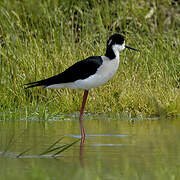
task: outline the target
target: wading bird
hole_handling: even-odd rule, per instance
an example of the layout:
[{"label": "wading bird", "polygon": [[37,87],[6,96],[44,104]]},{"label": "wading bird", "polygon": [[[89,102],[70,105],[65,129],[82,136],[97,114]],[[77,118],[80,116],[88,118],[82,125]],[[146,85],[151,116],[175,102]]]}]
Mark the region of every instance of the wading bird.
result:
[{"label": "wading bird", "polygon": [[63,88],[82,89],[85,91],[84,92],[82,104],[80,111],[79,121],[80,125],[81,135],[81,140],[84,141],[85,139],[85,132],[82,118],[87,98],[89,90],[92,88],[94,88],[105,84],[109,79],[113,77],[117,70],[119,65],[119,52],[125,49],[126,48],[137,51],[140,51],[136,49],[130,47],[126,45],[125,44],[125,40],[123,36],[119,34],[115,34],[111,36],[110,37],[107,42],[107,46],[105,56],[91,56],[74,64],[63,72],[59,74],[46,79],[34,82],[28,83],[26,88],[36,87],[37,86],[41,86],[45,88]]}]

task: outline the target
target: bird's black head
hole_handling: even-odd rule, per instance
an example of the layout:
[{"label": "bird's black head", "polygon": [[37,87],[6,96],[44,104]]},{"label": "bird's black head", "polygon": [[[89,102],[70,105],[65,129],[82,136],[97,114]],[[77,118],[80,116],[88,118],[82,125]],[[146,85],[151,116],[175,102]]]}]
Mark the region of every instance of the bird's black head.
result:
[{"label": "bird's black head", "polygon": [[114,59],[115,58],[117,53],[114,52],[118,52],[124,50],[126,48],[137,51],[140,51],[134,48],[128,47],[130,46],[125,45],[125,41],[124,36],[123,36],[119,34],[115,34],[111,36],[110,37],[107,42],[107,47],[105,56],[106,56],[111,59]]},{"label": "bird's black head", "polygon": [[110,37],[107,42],[107,46],[111,47],[110,46],[112,47],[112,46],[116,44],[117,45],[123,45],[125,41],[124,37],[122,35],[118,34],[115,34],[111,36]]}]

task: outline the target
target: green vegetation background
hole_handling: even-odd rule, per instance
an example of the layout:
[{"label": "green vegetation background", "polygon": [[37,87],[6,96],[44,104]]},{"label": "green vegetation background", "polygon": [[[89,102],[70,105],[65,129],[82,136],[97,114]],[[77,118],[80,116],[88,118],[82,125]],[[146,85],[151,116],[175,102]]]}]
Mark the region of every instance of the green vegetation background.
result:
[{"label": "green vegetation background", "polygon": [[24,84],[30,82],[43,79],[61,72],[74,63],[89,56],[96,55],[104,55],[107,38],[114,33],[120,33],[125,35],[127,44],[140,50],[142,53],[126,50],[120,53],[120,66],[118,72],[115,77],[104,86],[91,90],[88,99],[88,103],[86,107],[86,112],[97,113],[115,114],[124,117],[144,117],[177,115],[180,114],[180,27],[180,5],[178,1],[162,0],[128,0],[130,1],[112,0],[97,1],[63,0],[12,0],[2,0],[0,3],[0,115],[1,119],[12,118],[17,116],[22,117],[36,116],[39,118],[45,119],[57,114],[68,113],[73,113],[79,110],[83,92],[68,89],[50,90],[36,88],[24,90]]}]

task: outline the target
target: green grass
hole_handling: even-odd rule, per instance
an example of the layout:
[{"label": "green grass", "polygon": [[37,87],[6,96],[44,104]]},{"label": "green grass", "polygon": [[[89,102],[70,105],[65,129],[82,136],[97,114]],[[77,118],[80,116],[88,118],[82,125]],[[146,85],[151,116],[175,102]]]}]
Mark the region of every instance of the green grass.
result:
[{"label": "green grass", "polygon": [[121,115],[126,114],[131,117],[144,116],[167,116],[180,114],[180,63],[179,59],[180,45],[180,27],[179,14],[180,6],[170,0],[154,1],[137,1],[133,0],[127,1],[121,1],[115,0],[111,1],[105,0],[101,2],[92,0],[87,2],[78,0],[74,1],[63,1],[59,0],[45,1],[41,0],[37,1],[15,0],[12,2],[9,0],[0,2],[0,103],[1,119],[12,118],[11,116],[27,117],[31,115],[45,119],[52,115],[74,112],[79,110],[83,92],[68,89],[52,90],[47,90],[39,88],[24,90],[24,84],[30,82],[42,79],[59,73],[77,61],[92,55],[103,55],[105,51],[107,38],[114,33],[120,33],[125,35],[127,44],[141,50],[141,53],[134,52],[127,50],[121,52],[120,59],[120,66],[118,72],[115,77],[104,86],[91,90],[86,108],[87,112],[96,113],[117,114]]}]

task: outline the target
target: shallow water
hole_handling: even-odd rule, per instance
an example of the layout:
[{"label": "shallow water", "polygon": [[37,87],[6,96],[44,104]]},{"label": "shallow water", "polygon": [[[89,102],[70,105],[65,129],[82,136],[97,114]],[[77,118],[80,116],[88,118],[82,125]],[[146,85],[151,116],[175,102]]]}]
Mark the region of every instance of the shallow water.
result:
[{"label": "shallow water", "polygon": [[[64,136],[64,139],[58,144],[70,143],[80,138],[80,134],[78,118],[74,117],[69,117],[63,120],[56,118],[46,122],[42,122],[35,120],[28,121],[22,120],[0,121],[0,179],[66,179],[64,180],[73,179],[139,179],[180,179],[180,118],[172,119],[157,119],[131,120],[109,119],[102,116],[93,118],[85,117],[84,122],[87,135],[84,146],[80,146],[80,142],[78,142],[60,155],[54,158],[51,153],[43,156],[39,155],[59,138]],[[18,154],[26,149],[30,149],[27,153],[23,154],[20,158],[16,158]]]}]

